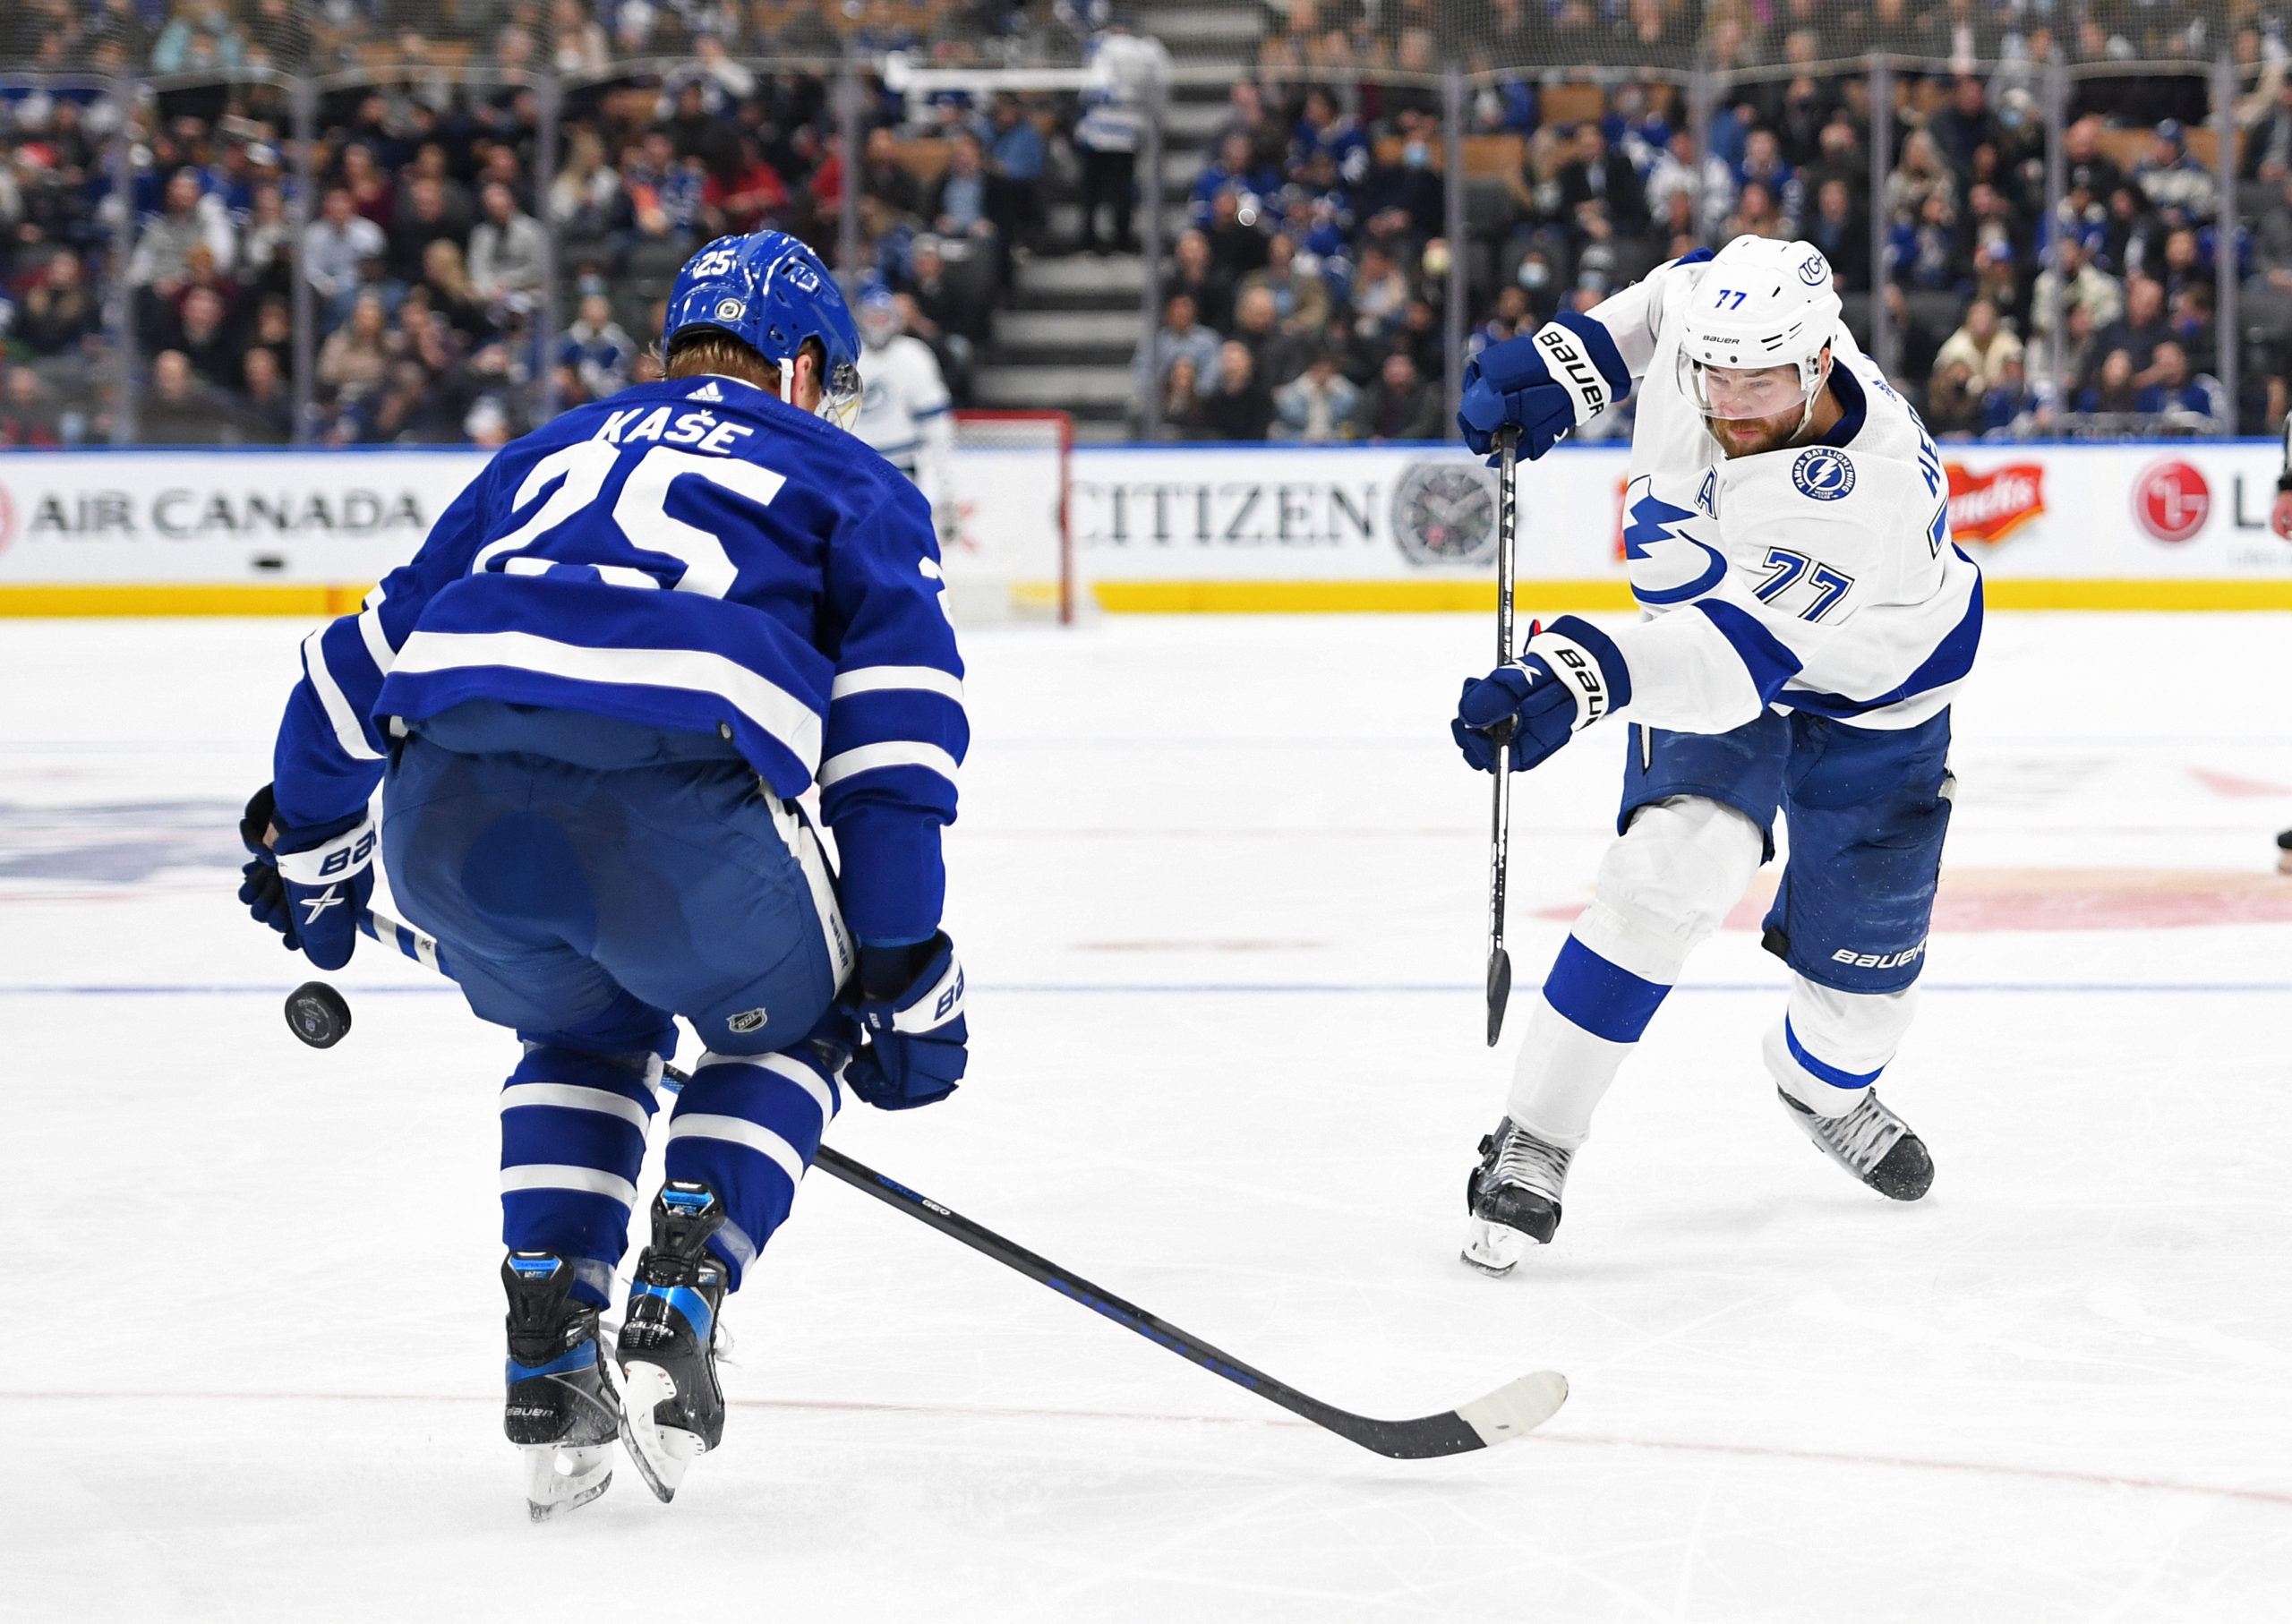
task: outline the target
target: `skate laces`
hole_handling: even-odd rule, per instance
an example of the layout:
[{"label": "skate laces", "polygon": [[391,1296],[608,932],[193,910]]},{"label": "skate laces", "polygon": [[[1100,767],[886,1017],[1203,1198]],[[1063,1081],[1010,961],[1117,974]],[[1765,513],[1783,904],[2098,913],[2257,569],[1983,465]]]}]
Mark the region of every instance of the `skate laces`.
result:
[{"label": "skate laces", "polygon": [[1869,1092],[1852,1110],[1837,1119],[1818,1119],[1815,1131],[1845,1160],[1860,1174],[1875,1165],[1900,1136],[1901,1122]]},{"label": "skate laces", "polygon": [[1573,1151],[1544,1142],[1518,1125],[1510,1125],[1502,1137],[1492,1175],[1493,1183],[1525,1187],[1550,1200],[1559,1200]]}]

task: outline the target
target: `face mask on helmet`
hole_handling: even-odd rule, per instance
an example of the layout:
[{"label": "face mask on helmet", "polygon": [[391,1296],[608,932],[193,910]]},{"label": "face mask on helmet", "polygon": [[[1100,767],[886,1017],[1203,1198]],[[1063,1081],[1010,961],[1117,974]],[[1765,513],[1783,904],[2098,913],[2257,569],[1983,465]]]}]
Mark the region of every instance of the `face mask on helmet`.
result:
[{"label": "face mask on helmet", "polygon": [[[857,366],[848,362],[833,364],[822,382],[819,398],[812,409],[815,415],[849,432],[857,420],[862,396],[861,379]],[[795,397],[795,367],[792,359],[781,362],[781,398],[792,404]]]},{"label": "face mask on helmet", "polygon": [[1698,362],[1682,347],[1677,358],[1681,386],[1706,418],[1724,421],[1747,421],[1775,418],[1789,413],[1800,413],[1801,431],[1811,416],[1814,403],[1827,375],[1827,359],[1820,355],[1791,364],[1756,368],[1733,368]]},{"label": "face mask on helmet", "polygon": [[868,348],[880,348],[901,331],[902,325],[898,307],[888,299],[863,299],[854,315],[863,342]]}]

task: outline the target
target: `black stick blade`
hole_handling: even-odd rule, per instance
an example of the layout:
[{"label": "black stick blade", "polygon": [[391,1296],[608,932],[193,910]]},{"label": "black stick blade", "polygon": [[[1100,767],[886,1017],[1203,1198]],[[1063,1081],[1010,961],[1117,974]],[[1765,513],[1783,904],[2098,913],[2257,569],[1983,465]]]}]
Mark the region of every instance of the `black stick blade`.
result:
[{"label": "black stick blade", "polygon": [[313,980],[301,985],[289,995],[284,1006],[287,1025],[300,1041],[315,1048],[329,1048],[339,1041],[349,1031],[352,1021],[350,1008],[340,994],[326,982]]},{"label": "black stick blade", "polygon": [[1492,1048],[1498,1043],[1506,1013],[1511,985],[1511,968],[1507,950],[1499,945],[1492,953],[1487,971],[1487,1013],[1486,1042]]}]

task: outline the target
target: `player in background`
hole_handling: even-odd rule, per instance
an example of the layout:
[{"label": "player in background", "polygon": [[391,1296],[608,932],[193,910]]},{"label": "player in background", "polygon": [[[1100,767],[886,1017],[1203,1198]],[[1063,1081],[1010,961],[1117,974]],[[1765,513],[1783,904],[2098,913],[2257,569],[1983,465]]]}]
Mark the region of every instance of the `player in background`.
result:
[{"label": "player in background", "polygon": [[1533,632],[1518,661],[1466,686],[1452,731],[1473,766],[1496,770],[1491,728],[1511,722],[1510,770],[1526,770],[1606,714],[1630,717],[1617,840],[1602,862],[1595,893],[1531,1004],[1508,1107],[1469,1182],[1467,1262],[1496,1274],[1556,1233],[1569,1162],[1586,1140],[1594,1110],[1696,946],[1715,929],[1773,849],[1777,810],[1788,822],[1791,856],[1765,924],[1765,942],[1792,970],[1785,1013],[1766,1036],[1764,1058],[1791,1121],[1852,1175],[1887,1197],[1918,1200],[1933,1176],[1926,1147],[1874,1090],[1911,1021],[1951,798],[1948,705],[1973,662],[1983,615],[1979,569],[1950,543],[1942,463],[1922,424],[1844,331],[1829,264],[1811,244],[1747,238],[1680,258],[1596,306],[1485,350],[1467,370],[1460,423],[1477,451],[1510,423],[1531,458],[1638,386],[1623,535],[1640,621],[1610,635],[1571,615]]},{"label": "player in background", "polygon": [[953,483],[954,431],[951,400],[936,357],[927,344],[904,331],[903,318],[893,295],[880,282],[871,281],[862,288],[856,317],[864,351],[860,364],[862,392],[854,433],[916,483],[928,500],[942,546],[953,543],[959,518]]},{"label": "player in background", "polygon": [[[965,1071],[963,975],[944,930],[941,843],[969,734],[928,509],[914,488],[842,428],[858,405],[858,340],[842,298],[817,258],[795,239],[770,231],[712,242],[681,269],[667,306],[664,378],[570,412],[502,449],[357,612],[311,635],[275,748],[274,780],[249,805],[246,902],[323,970],[348,961],[379,842],[405,916],[440,941],[475,1014],[516,1031],[525,1048],[500,1098],[508,1435],[527,1450],[529,1505],[536,1520],[603,1492],[616,1434],[662,1500],[723,1427],[714,1358],[719,1312],[783,1221],[846,1085],[874,1106],[901,1109],[945,1098]],[[674,1053],[681,1014],[705,1044],[670,1117],[665,1172],[617,1342],[618,1389],[598,1325],[622,1256],[663,1061]],[[834,883],[799,798],[816,785],[842,864]],[[381,786],[379,834],[367,805]]]}]

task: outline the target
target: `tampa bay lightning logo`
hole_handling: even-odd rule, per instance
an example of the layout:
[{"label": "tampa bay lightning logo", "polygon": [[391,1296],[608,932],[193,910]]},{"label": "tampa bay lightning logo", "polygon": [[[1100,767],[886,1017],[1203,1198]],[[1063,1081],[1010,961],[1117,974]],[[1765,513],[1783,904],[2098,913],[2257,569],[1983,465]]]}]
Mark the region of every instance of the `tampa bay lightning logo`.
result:
[{"label": "tampa bay lightning logo", "polygon": [[1792,477],[1799,491],[1811,499],[1826,501],[1841,500],[1851,492],[1857,480],[1852,463],[1838,451],[1819,446],[1803,452],[1792,467]]},{"label": "tampa bay lightning logo", "polygon": [[1828,285],[1832,278],[1831,269],[1819,251],[1810,253],[1799,268],[1799,274],[1802,281],[1810,286],[1820,287]]}]

